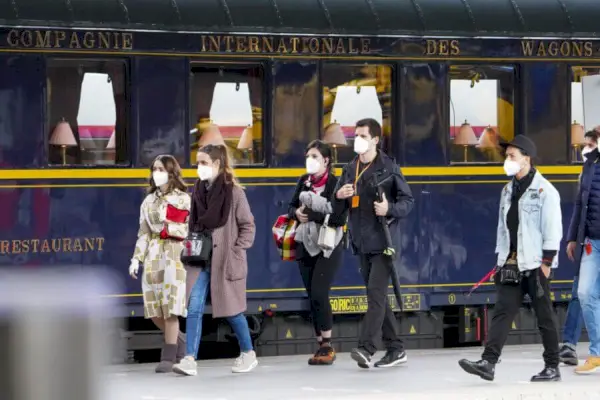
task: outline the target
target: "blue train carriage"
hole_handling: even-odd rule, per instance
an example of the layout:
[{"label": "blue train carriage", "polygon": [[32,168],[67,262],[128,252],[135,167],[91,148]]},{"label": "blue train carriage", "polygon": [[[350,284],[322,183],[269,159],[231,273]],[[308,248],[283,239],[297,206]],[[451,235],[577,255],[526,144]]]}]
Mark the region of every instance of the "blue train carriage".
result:
[{"label": "blue train carriage", "polygon": [[[523,132],[532,137],[539,147],[539,168],[559,188],[563,200],[563,226],[568,226],[581,160],[582,131],[598,125],[593,84],[599,77],[600,42],[594,38],[600,3],[564,1],[501,0],[414,0],[410,2],[350,0],[345,1],[221,0],[217,2],[64,0],[45,2],[19,0],[0,4],[2,23],[0,30],[0,168],[0,226],[0,265],[35,269],[59,264],[110,269],[125,282],[123,291],[111,295],[126,304],[130,351],[158,347],[157,332],[143,318],[139,281],[130,280],[126,273],[138,229],[138,213],[149,174],[148,165],[158,154],[173,153],[184,167],[188,184],[195,180],[195,153],[199,143],[220,135],[234,153],[236,172],[245,186],[257,224],[256,243],[249,252],[248,309],[260,354],[286,354],[312,351],[312,331],[306,316],[308,306],[296,264],[279,260],[270,229],[277,216],[285,212],[297,177],[304,172],[303,148],[319,136],[335,144],[335,161],[340,167],[352,158],[353,125],[358,117],[376,117],[384,127],[383,149],[398,160],[415,196],[415,208],[403,226],[401,256],[397,262],[403,287],[402,328],[410,347],[441,347],[485,341],[489,311],[495,302],[493,288],[487,282],[470,298],[464,294],[493,267],[499,192],[506,181],[497,142]],[[346,351],[356,339],[359,318],[367,306],[355,258],[347,251],[330,299],[336,316],[335,336]],[[553,287],[561,322],[574,271],[561,249],[560,264]],[[538,338],[526,303],[514,326],[513,342],[536,342]],[[205,341],[215,344],[230,339],[228,327],[206,318]]]}]

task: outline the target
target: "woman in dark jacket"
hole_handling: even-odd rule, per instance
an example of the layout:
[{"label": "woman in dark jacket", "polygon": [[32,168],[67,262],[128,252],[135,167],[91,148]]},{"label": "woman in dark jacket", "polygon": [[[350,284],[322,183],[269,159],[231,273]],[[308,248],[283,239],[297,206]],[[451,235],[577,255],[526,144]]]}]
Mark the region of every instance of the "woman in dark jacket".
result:
[{"label": "woman in dark jacket", "polygon": [[[331,336],[333,321],[331,306],[329,300],[329,292],[335,276],[341,264],[343,249],[343,227],[346,221],[346,215],[335,215],[330,212],[321,212],[325,208],[330,209],[331,205],[329,201],[333,196],[337,181],[331,163],[331,149],[329,145],[319,140],[315,140],[308,145],[306,151],[306,164],[307,174],[301,175],[289,206],[289,214],[290,218],[296,219],[300,224],[296,238],[296,258],[298,262],[300,271],[310,302],[312,318],[316,336],[320,346],[314,356],[309,359],[309,365],[331,365],[335,359],[335,352],[331,344]],[[317,245],[319,228],[324,222],[328,214],[328,226],[336,228],[335,245],[334,250],[323,250]]]}]

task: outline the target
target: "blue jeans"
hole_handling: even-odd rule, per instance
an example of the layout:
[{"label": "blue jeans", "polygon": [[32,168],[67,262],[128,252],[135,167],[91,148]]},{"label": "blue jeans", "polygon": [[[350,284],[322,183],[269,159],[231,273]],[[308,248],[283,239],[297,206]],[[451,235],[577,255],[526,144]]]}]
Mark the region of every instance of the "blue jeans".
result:
[{"label": "blue jeans", "polygon": [[579,277],[575,276],[573,281],[572,296],[568,306],[564,327],[563,336],[563,343],[571,346],[574,350],[580,338],[583,324],[583,318],[582,311],[578,296],[578,285]]},{"label": "blue jeans", "polygon": [[600,356],[600,257],[600,240],[590,240],[592,250],[589,256],[584,249],[581,261],[578,286],[578,297],[582,308],[583,316],[590,341],[590,345],[589,352],[591,356]]},{"label": "blue jeans", "polygon": [[[188,306],[188,314],[186,324],[186,355],[196,358],[197,356],[201,339],[202,327],[202,319],[206,302],[208,290],[210,286],[210,272],[206,269],[201,269],[198,277],[191,291]],[[247,320],[243,313],[226,318],[232,328],[238,339],[241,352],[250,352],[253,348]]]}]

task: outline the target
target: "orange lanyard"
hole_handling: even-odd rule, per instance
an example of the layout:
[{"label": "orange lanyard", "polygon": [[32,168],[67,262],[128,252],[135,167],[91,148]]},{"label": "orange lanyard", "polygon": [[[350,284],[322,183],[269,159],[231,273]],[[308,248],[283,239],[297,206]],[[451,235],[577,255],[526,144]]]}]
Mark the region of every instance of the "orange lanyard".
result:
[{"label": "orange lanyard", "polygon": [[372,164],[373,161],[372,161],[364,168],[362,172],[359,173],[360,163],[360,162],[361,161],[357,160],[356,172],[354,186],[355,192],[357,191],[357,187],[358,181],[360,178],[364,173]]}]

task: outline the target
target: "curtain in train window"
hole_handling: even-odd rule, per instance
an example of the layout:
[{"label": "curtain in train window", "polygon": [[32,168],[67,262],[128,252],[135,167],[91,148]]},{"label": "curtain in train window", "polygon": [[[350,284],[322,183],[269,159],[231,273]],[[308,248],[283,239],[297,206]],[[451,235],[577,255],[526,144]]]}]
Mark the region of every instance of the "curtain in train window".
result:
[{"label": "curtain in train window", "polygon": [[359,120],[365,118],[373,118],[381,124],[383,133],[381,140],[381,149],[387,153],[390,148],[392,119],[392,67],[385,65],[364,65],[324,64],[322,71],[323,99],[323,116],[322,120],[323,130],[322,139],[334,146],[334,163],[347,163],[355,157],[353,150],[355,124]]},{"label": "curtain in train window", "polygon": [[573,66],[571,69],[571,108],[570,157],[572,162],[579,163],[583,162],[583,158],[581,152],[586,143],[592,139],[586,138],[585,133],[594,130],[600,135],[600,115],[597,110],[600,109],[600,67],[596,66]]},{"label": "curtain in train window", "polygon": [[196,155],[198,148],[206,144],[222,143],[227,146],[235,165],[246,165],[262,163],[264,159],[263,146],[263,71],[261,67],[256,65],[206,66],[193,65],[191,75],[190,146],[190,160],[191,164],[196,164]]},{"label": "curtain in train window", "polygon": [[503,162],[503,157],[499,142],[512,140],[515,134],[514,119],[514,66],[487,66],[455,65],[450,67],[450,121],[451,163],[490,162]]},{"label": "curtain in train window", "polygon": [[124,61],[84,60],[64,60],[54,59],[47,62],[47,114],[49,131],[48,148],[49,163],[57,165],[98,165],[127,164],[129,160],[128,139],[128,104],[126,94],[126,67]]}]

